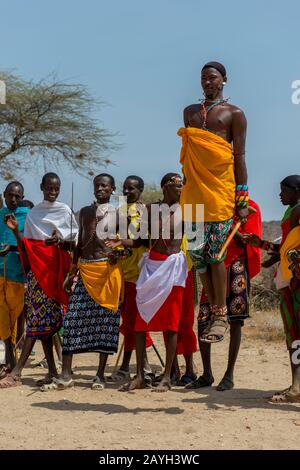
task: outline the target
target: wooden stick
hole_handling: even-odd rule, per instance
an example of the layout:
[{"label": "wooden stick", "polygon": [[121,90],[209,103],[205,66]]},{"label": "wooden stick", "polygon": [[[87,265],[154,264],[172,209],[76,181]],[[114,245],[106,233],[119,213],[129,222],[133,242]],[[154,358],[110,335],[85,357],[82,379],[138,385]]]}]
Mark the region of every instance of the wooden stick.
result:
[{"label": "wooden stick", "polygon": [[[221,250],[218,255],[217,260],[221,259],[229,245],[231,241],[237,232],[241,225],[241,221],[238,221],[233,229],[231,233],[225,242]],[[248,208],[249,214],[256,213],[256,209],[250,206]]]},{"label": "wooden stick", "polygon": [[21,336],[19,340],[16,344],[14,348],[15,353],[19,345],[24,338],[26,333],[26,331],[25,329]]},{"label": "wooden stick", "polygon": [[216,259],[221,259],[225,252],[228,246],[233,238],[237,232],[241,225],[241,221],[238,221],[232,231],[230,235],[225,242],[221,250],[218,255],[218,258]]},{"label": "wooden stick", "polygon": [[152,346],[163,368],[165,367],[165,365],[163,359],[161,357],[159,352],[154,343],[153,342]]},{"label": "wooden stick", "polygon": [[120,350],[118,354],[116,362],[114,367],[113,372],[112,374],[116,373],[120,359],[124,348],[125,339],[123,337],[123,339]]}]

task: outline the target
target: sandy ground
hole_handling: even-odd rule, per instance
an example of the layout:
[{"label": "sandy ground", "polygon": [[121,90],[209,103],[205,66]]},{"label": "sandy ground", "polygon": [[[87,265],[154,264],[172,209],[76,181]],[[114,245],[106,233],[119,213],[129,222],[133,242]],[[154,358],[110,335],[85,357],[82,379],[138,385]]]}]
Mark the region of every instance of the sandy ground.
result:
[{"label": "sandy ground", "polygon": [[[162,394],[153,393],[150,389],[121,393],[110,383],[104,391],[92,391],[90,387],[98,359],[96,353],[75,357],[74,368],[76,387],[65,391],[41,392],[34,386],[36,380],[42,377],[46,370],[32,366],[42,358],[40,346],[37,347],[37,355],[24,371],[24,385],[13,389],[0,390],[1,400],[0,429],[0,449],[188,449],[192,450],[213,449],[300,449],[300,404],[273,405],[266,400],[275,391],[285,388],[290,382],[288,359],[284,341],[266,341],[252,337],[250,322],[245,328],[241,350],[236,369],[235,389],[225,392],[218,392],[213,388],[190,391],[175,387],[172,391]],[[223,343],[213,346],[213,361],[216,385],[220,380],[225,369],[228,340],[228,336]],[[154,338],[159,350],[164,353],[160,334],[155,334]],[[152,364],[159,370],[157,357],[151,350],[149,357]],[[201,371],[199,352],[195,356],[196,367]],[[115,359],[110,357],[108,373],[112,371]]]}]

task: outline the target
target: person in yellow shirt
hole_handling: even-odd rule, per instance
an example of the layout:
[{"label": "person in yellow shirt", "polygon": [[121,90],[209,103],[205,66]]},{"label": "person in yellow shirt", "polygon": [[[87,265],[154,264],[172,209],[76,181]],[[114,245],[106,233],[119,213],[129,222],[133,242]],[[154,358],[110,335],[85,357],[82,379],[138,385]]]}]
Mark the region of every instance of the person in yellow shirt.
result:
[{"label": "person in yellow shirt", "polygon": [[[124,336],[124,351],[122,363],[117,372],[113,374],[111,378],[115,382],[121,383],[130,380],[129,367],[132,353],[135,348],[135,324],[138,313],[136,302],[136,284],[139,274],[139,263],[147,248],[143,245],[138,248],[132,248],[132,255],[123,262],[123,274],[125,283],[124,290],[124,299],[121,308],[121,313],[122,323],[120,327],[120,331]],[[134,175],[130,175],[125,180],[123,184],[123,194],[127,199],[127,205],[121,209],[126,210],[129,224],[132,223],[137,231],[139,227],[139,220],[141,213],[142,207],[146,207],[140,201],[141,196],[144,189],[144,182],[141,177]],[[150,347],[153,342],[148,332],[146,335],[146,348]],[[145,356],[145,373],[151,373],[151,368]]]}]

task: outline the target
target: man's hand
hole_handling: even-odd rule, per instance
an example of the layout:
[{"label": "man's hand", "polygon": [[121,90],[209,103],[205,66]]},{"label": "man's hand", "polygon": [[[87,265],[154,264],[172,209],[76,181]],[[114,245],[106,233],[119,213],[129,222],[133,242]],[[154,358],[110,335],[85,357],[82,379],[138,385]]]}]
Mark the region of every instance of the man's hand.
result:
[{"label": "man's hand", "polygon": [[242,234],[242,238],[244,243],[246,244],[250,244],[252,246],[257,247],[261,247],[262,243],[262,242],[261,238],[256,235],[252,233],[248,234]]},{"label": "man's hand", "polygon": [[10,214],[6,214],[4,218],[4,221],[7,226],[10,230],[14,231],[18,229],[18,222],[14,214],[12,213]]},{"label": "man's hand", "polygon": [[59,243],[59,238],[57,234],[57,231],[54,229],[52,233],[51,237],[47,238],[44,242],[46,246],[49,246],[54,245]]},{"label": "man's hand", "polygon": [[105,245],[109,248],[115,249],[122,245],[122,241],[117,239],[113,239],[115,240],[109,240],[105,241]]},{"label": "man's hand", "polygon": [[249,212],[248,208],[237,208],[236,210],[236,214],[239,220],[241,221],[242,225],[246,223],[247,222],[247,218],[249,214]]},{"label": "man's hand", "polygon": [[5,257],[10,251],[10,245],[6,244],[0,244],[0,255],[1,257]]}]

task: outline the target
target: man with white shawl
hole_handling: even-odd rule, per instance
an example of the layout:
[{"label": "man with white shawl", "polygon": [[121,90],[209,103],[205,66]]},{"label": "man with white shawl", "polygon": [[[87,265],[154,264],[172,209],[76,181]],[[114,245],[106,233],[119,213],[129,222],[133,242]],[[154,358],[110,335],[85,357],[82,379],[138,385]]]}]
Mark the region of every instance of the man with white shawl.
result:
[{"label": "man with white shawl", "polygon": [[[183,232],[182,220],[179,199],[183,184],[181,177],[175,173],[168,173],[162,178],[161,185],[164,197],[162,202],[148,206],[148,222],[151,236],[149,253],[144,254],[140,274],[136,286],[137,293],[136,300],[139,313],[135,325],[136,337],[137,375],[132,381],[120,388],[121,391],[128,391],[145,387],[144,372],[144,359],[147,331],[165,331],[166,349],[166,366],[160,382],[154,391],[165,392],[171,389],[171,370],[176,351],[178,332],[182,313],[183,297],[188,272],[186,256],[181,249]],[[133,246],[129,240],[121,240],[124,246]],[[158,216],[155,220],[154,211],[156,211]]]},{"label": "man with white shawl", "polygon": [[70,257],[69,250],[78,233],[78,226],[71,209],[65,204],[57,201],[60,191],[61,184],[60,179],[55,173],[47,173],[43,178],[40,186],[44,196],[44,200],[33,208],[26,220],[23,238],[19,232],[18,223],[13,214],[8,214],[5,220],[7,225],[13,232],[17,240],[24,270],[26,274],[28,286],[26,298],[27,312],[27,318],[26,337],[20,358],[16,366],[0,383],[0,388],[9,388],[21,384],[21,374],[37,338],[41,340],[48,365],[49,373],[44,381],[49,381],[52,377],[57,376],[57,372],[53,355],[52,336],[61,329],[63,318],[63,308],[68,304],[68,296],[63,288],[63,281],[70,267]]}]

